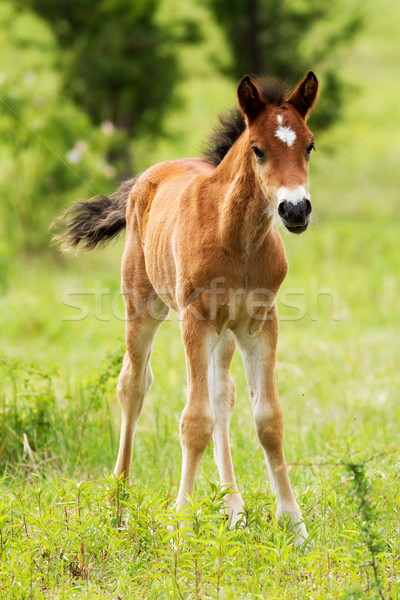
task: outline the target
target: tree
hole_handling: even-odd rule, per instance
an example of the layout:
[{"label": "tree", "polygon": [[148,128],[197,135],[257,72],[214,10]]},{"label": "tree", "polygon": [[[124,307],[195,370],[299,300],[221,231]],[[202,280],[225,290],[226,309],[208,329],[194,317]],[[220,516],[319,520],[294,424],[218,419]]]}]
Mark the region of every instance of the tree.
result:
[{"label": "tree", "polygon": [[232,59],[228,66],[219,65],[221,69],[238,79],[247,73],[254,74],[267,74],[285,80],[292,87],[309,69],[316,71],[322,82],[323,94],[313,119],[313,127],[325,128],[330,126],[339,116],[344,97],[344,85],[341,79],[338,66],[334,61],[340,48],[351,41],[362,25],[362,19],[358,10],[344,0],[330,0],[330,2],[321,2],[315,0],[207,0],[218,22],[224,30]]},{"label": "tree", "polygon": [[6,287],[8,274],[13,264],[12,258],[21,250],[31,252],[48,248],[50,239],[48,228],[52,219],[73,199],[111,191],[115,185],[112,181],[115,169],[106,159],[115,144],[119,144],[118,133],[109,136],[101,127],[93,125],[88,117],[63,91],[63,81],[57,68],[59,49],[48,24],[31,11],[17,9],[13,2],[2,2],[0,6],[0,195],[0,290]]},{"label": "tree", "polygon": [[[165,113],[174,99],[174,85],[180,75],[176,48],[182,41],[197,40],[197,28],[192,22],[171,20],[171,25],[161,26],[157,20],[157,11],[160,0],[69,0],[65,3],[52,0],[22,0],[50,24],[62,51],[60,64],[64,81],[64,92],[86,111],[95,123],[109,121],[131,138],[146,134],[160,134]],[[124,171],[131,176],[132,168],[126,150],[128,146],[125,140],[125,145],[116,152],[125,159]]]}]

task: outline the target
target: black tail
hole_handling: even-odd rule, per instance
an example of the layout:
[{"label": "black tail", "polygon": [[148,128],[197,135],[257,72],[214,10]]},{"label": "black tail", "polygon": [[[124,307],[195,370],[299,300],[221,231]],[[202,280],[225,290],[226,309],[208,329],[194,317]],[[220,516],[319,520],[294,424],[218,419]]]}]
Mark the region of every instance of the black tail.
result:
[{"label": "black tail", "polygon": [[105,196],[97,196],[86,202],[77,202],[72,205],[63,216],[55,219],[51,227],[60,230],[53,238],[54,242],[59,242],[63,251],[67,252],[85,250],[90,250],[98,246],[102,246],[116,238],[126,228],[126,208],[129,195],[136,179],[130,179],[122,184],[118,190],[109,197]]}]

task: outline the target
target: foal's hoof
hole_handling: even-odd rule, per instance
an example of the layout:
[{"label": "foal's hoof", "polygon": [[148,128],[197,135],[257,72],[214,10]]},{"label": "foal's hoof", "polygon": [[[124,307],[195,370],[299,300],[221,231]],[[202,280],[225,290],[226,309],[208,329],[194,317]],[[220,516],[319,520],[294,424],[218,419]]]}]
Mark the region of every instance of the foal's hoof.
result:
[{"label": "foal's hoof", "polygon": [[277,522],[281,528],[287,528],[287,531],[295,535],[294,542],[297,547],[303,546],[308,538],[308,534],[299,509],[295,508],[279,508],[276,514]]},{"label": "foal's hoof", "polygon": [[225,511],[225,516],[226,518],[229,522],[229,528],[232,529],[241,529],[245,528],[246,518],[245,519],[244,508],[241,512],[237,512],[226,510]]},{"label": "foal's hoof", "polygon": [[294,540],[295,545],[298,547],[302,547],[307,541],[308,537],[308,533],[306,528],[303,522],[300,522],[295,525],[292,532],[296,534]]}]

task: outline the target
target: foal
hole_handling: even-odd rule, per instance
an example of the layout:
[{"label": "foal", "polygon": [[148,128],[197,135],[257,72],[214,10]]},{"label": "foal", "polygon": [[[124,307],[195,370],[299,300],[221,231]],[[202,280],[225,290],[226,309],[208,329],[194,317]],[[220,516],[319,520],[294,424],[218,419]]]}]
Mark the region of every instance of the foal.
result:
[{"label": "foal", "polygon": [[187,363],[188,399],[180,421],[180,436],[183,458],[177,507],[182,508],[193,493],[196,473],[203,453],[212,436],[220,478],[224,488],[228,488],[226,512],[234,525],[243,511],[243,500],[238,491],[230,452],[229,429],[235,394],[230,368],[236,342],[240,350],[253,406],[255,427],[264,452],[273,490],[277,496],[277,520],[288,519],[300,545],[308,535],[290,485],[284,457],[282,416],[274,375],[278,329],[276,295],[286,275],[288,266],[283,244],[274,222],[275,207],[287,230],[293,233],[305,232],[309,224],[311,209],[308,181],[308,164],[314,144],[313,135],[306,125],[306,119],[317,98],[318,80],[310,71],[288,98],[278,82],[269,79],[253,81],[246,75],[238,86],[239,109],[232,111],[227,119],[221,119],[222,127],[206,157],[168,161],[151,167],[136,179],[128,181],[111,197],[97,197],[88,202],[74,204],[58,223],[65,231],[56,237],[68,248],[91,248],[113,237],[126,227],[126,246],[122,263],[122,287],[126,308],[126,352],[117,388],[122,414],[120,444],[115,473],[129,478],[135,428],[153,377],[149,363],[154,335],[171,307],[179,313]]}]

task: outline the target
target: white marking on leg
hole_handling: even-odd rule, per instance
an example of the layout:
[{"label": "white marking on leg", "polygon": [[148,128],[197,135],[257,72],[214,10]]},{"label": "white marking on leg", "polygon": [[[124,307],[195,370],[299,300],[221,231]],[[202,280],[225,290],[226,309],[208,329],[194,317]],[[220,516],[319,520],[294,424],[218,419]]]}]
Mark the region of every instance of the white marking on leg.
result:
[{"label": "white marking on leg", "polygon": [[229,365],[224,363],[227,352],[229,356],[229,337],[233,337],[231,333],[226,333],[212,353],[209,354],[209,363],[208,380],[210,399],[215,418],[215,423],[213,436],[215,460],[217,465],[223,489],[229,488],[230,492],[225,497],[226,502],[225,513],[231,520],[231,525],[235,525],[241,518],[244,510],[243,500],[238,490],[232,461],[229,438],[229,428],[234,401],[234,385],[229,373]]},{"label": "white marking on leg", "polygon": [[289,188],[282,186],[277,190],[276,195],[276,200],[278,205],[285,200],[295,205],[301,202],[305,199],[310,200],[310,194],[306,190],[304,186],[299,186],[295,188]]},{"label": "white marking on leg", "polygon": [[269,345],[268,334],[250,337],[243,331],[236,331],[236,337],[241,353],[253,405],[254,420],[258,436],[264,452],[267,468],[270,476],[272,489],[276,493],[277,503],[277,520],[281,524],[287,519],[290,528],[296,533],[296,544],[301,545],[307,537],[307,532],[305,526],[301,521],[301,513],[292,491],[285,462],[282,439],[282,426],[280,416],[281,410],[274,380],[273,368],[267,364],[271,361],[270,351],[275,352]]},{"label": "white marking on leg", "polygon": [[295,132],[288,126],[283,126],[283,116],[278,114],[277,121],[279,126],[274,135],[280,139],[280,140],[288,145],[288,147],[292,147],[293,144],[297,137]]}]

